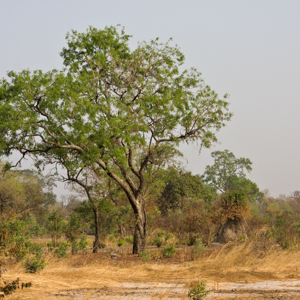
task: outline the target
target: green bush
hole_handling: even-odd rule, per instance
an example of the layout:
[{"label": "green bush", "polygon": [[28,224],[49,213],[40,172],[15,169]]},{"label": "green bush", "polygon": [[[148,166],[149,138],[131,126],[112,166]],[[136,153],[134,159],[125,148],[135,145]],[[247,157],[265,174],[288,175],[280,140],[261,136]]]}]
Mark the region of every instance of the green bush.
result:
[{"label": "green bush", "polygon": [[58,240],[61,236],[66,225],[66,223],[64,219],[62,217],[57,210],[54,210],[48,218],[47,225],[46,223],[46,227],[52,239],[52,243],[55,249],[58,245]]},{"label": "green bush", "polygon": [[45,234],[45,228],[39,225],[36,220],[36,217],[31,214],[30,214],[26,216],[24,220],[25,224],[24,229],[24,235],[28,237],[39,236],[43,236],[41,235]]},{"label": "green bush", "polygon": [[35,256],[28,258],[27,259],[23,265],[26,273],[35,273],[44,269],[47,264],[45,261],[40,259]]},{"label": "green bush", "polygon": [[64,242],[60,242],[62,243],[57,243],[58,247],[59,248],[56,248],[54,252],[55,254],[58,258],[62,258],[67,257],[67,249],[70,245],[70,243]]},{"label": "green bush", "polygon": [[35,255],[37,258],[41,259],[41,258],[43,254],[42,247],[43,246],[37,243],[35,243],[29,242],[27,245],[28,249],[30,253]]},{"label": "green bush", "polygon": [[159,231],[158,230],[157,235],[159,238],[165,235],[165,231],[161,230],[163,231]]},{"label": "green bush", "polygon": [[176,249],[174,245],[170,245],[163,248],[163,256],[167,258],[171,258],[175,256],[175,254],[178,250]]},{"label": "green bush", "polygon": [[[78,244],[78,249],[82,251],[85,251],[87,247],[88,244],[87,237],[84,233],[81,237],[80,242]],[[105,246],[101,248],[103,248],[106,246],[104,245]]]},{"label": "green bush", "polygon": [[206,297],[210,293],[207,289],[206,291],[206,283],[205,281],[201,281],[201,283],[197,285],[193,288],[189,290],[188,294],[188,298],[192,299],[193,300],[200,300]]},{"label": "green bush", "polygon": [[151,259],[150,251],[148,250],[142,252],[141,253],[140,251],[139,256],[143,262],[144,263],[149,262]]},{"label": "green bush", "polygon": [[124,245],[125,241],[126,240],[120,239],[122,240],[119,240],[117,244],[119,246],[117,247],[122,247]]},{"label": "green bush", "polygon": [[127,236],[124,238],[127,243],[132,244],[133,244],[133,240],[134,242],[133,237],[134,236]]},{"label": "green bush", "polygon": [[53,243],[52,242],[48,242],[47,244],[48,252],[52,252],[54,248],[53,245]]},{"label": "green bush", "polygon": [[168,233],[165,238],[165,242],[166,241],[174,237],[174,235],[172,233]]},{"label": "green bush", "polygon": [[193,260],[197,260],[200,256],[201,254],[207,250],[205,246],[203,246],[202,241],[202,239],[200,238],[198,239],[196,239],[194,247],[191,252],[191,259]]},{"label": "green bush", "polygon": [[68,242],[71,244],[71,253],[74,254],[78,252],[79,248],[78,241],[81,237],[83,235],[82,232],[83,224],[79,216],[75,214],[72,214],[70,217],[69,221],[65,226],[64,228],[66,237]]},{"label": "green bush", "polygon": [[156,237],[154,240],[154,243],[158,248],[162,246],[162,241],[160,237]]}]

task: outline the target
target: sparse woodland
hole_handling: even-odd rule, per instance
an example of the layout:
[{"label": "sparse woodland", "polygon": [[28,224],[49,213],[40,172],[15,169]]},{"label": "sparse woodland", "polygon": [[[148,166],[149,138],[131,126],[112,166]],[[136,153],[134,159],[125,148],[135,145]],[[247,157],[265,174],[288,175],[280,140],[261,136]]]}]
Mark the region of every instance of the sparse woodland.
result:
[{"label": "sparse woodland", "polygon": [[[184,57],[179,48],[153,41],[140,43],[135,50],[130,50],[128,43],[130,37],[121,30],[111,27],[100,30],[90,27],[85,34],[74,31],[67,35],[67,47],[60,53],[64,60],[64,69],[46,72],[36,71],[9,72],[7,78],[0,81],[0,146],[2,155],[0,185],[0,272],[14,262],[21,262],[26,272],[35,273],[47,268],[49,263],[45,258],[49,253],[58,259],[106,251],[110,253],[126,247],[142,261],[146,262],[172,258],[180,247],[190,247],[188,260],[198,260],[212,243],[252,244],[254,251],[266,251],[274,246],[297,251],[300,245],[300,191],[274,198],[269,196],[268,191],[260,191],[256,184],[246,177],[252,169],[252,161],[247,158],[237,158],[229,150],[212,152],[214,164],[205,168],[204,174],[193,174],[184,169],[178,159],[181,155],[179,149],[180,143],[198,143],[199,147],[210,147],[217,139],[217,133],[231,118],[226,97],[222,99],[206,84],[195,69],[181,71]],[[52,190],[56,181],[64,181],[70,194],[59,199]],[[23,170],[19,168],[21,161],[29,157],[34,165],[31,170]],[[9,163],[13,154],[20,157],[16,163]]]}]

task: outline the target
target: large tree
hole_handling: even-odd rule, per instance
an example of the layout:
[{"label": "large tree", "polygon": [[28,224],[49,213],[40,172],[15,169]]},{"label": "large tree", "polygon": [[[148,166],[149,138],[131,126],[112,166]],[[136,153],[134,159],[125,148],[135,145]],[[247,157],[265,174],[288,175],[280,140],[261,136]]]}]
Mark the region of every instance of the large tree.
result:
[{"label": "large tree", "polygon": [[184,56],[177,47],[172,47],[170,43],[162,44],[155,40],[148,43],[142,42],[133,51],[129,47],[129,36],[113,27],[106,27],[103,31],[91,27],[84,33],[72,32],[67,35],[67,46],[61,53],[65,67],[62,71],[53,70],[48,72],[24,70],[20,72],[9,72],[7,78],[0,81],[0,145],[3,154],[9,155],[15,149],[24,157],[31,155],[39,166],[54,162],[60,164],[62,158],[71,175],[76,173],[82,168],[89,167],[96,174],[103,173],[113,179],[124,191],[133,209],[136,219],[135,239],[132,252],[137,253],[145,248],[146,236],[146,220],[145,201],[142,195],[145,185],[144,173],[148,164],[154,164],[161,159],[157,154],[167,143],[175,150],[180,142],[189,142],[198,141],[201,146],[208,147],[217,140],[215,133],[231,118],[226,99],[222,99],[202,80],[201,74],[194,69],[183,71]]}]

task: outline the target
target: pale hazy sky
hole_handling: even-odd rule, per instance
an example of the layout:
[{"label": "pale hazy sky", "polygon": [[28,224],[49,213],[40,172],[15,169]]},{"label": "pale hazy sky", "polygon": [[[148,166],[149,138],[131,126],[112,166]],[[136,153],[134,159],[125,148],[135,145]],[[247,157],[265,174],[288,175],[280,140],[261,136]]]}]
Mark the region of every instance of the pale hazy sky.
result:
[{"label": "pale hazy sky", "polygon": [[59,53],[65,44],[65,34],[72,29],[84,32],[89,25],[99,28],[120,24],[125,27],[126,33],[133,35],[131,46],[135,47],[138,41],[152,39],[158,37],[164,42],[172,36],[174,43],[179,45],[186,58],[186,67],[195,67],[202,73],[206,83],[221,95],[230,93],[230,110],[234,112],[234,118],[218,134],[219,142],[211,149],[206,149],[199,155],[197,145],[181,147],[188,162],[186,168],[196,174],[202,174],[206,165],[212,163],[210,156],[211,151],[229,149],[238,157],[249,157],[253,163],[253,170],[249,177],[262,189],[269,189],[272,195],[287,194],[300,188],[300,117],[300,1],[252,0],[216,0],[212,1],[188,0],[132,1],[128,0],[110,1],[73,0],[31,1],[0,0],[0,78],[4,77],[8,70],[19,71],[26,68],[46,70],[63,67]]}]

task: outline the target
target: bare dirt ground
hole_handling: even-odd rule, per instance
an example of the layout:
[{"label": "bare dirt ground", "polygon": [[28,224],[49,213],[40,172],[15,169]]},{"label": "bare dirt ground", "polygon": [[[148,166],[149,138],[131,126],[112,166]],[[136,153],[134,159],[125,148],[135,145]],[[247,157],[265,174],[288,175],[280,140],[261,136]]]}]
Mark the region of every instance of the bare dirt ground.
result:
[{"label": "bare dirt ground", "polygon": [[[98,254],[91,253],[74,255],[64,259],[57,259],[51,255],[47,255],[48,266],[42,271],[36,274],[25,273],[21,263],[7,265],[8,272],[4,276],[4,280],[13,280],[19,278],[24,282],[32,282],[32,287],[24,290],[20,289],[5,298],[9,300],[44,299],[66,300],[73,299],[186,299],[188,290],[203,280],[207,281],[211,294],[207,299],[300,299],[300,251],[284,251],[275,247],[266,248],[251,244],[242,244],[240,245],[228,245],[221,248],[213,246],[196,261],[191,261],[191,247],[182,247],[172,259],[167,258],[155,259],[147,263],[143,264],[140,258],[135,255],[130,254],[130,248],[104,249]],[[111,260],[110,253],[119,251],[117,260]],[[150,248],[152,254],[157,256],[158,248]]]}]

